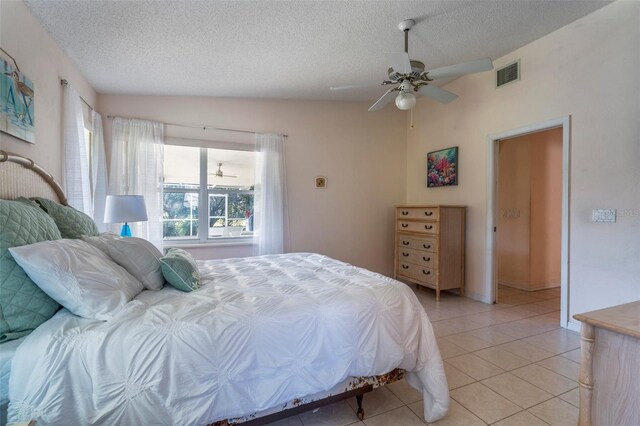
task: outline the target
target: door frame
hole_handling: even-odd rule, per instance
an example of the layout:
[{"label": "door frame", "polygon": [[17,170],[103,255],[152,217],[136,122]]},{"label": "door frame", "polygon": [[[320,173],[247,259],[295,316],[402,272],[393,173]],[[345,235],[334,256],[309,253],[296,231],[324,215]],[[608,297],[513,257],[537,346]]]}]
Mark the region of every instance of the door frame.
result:
[{"label": "door frame", "polygon": [[555,128],[562,128],[562,219],[561,242],[561,297],[560,326],[573,328],[569,316],[569,248],[570,170],[570,157],[571,115],[565,116],[495,134],[489,134],[486,139],[487,161],[487,198],[486,221],[486,260],[485,291],[489,296],[489,303],[495,303],[497,296],[497,276],[496,233],[493,227],[497,227],[499,211],[498,204],[498,151],[499,141]]}]

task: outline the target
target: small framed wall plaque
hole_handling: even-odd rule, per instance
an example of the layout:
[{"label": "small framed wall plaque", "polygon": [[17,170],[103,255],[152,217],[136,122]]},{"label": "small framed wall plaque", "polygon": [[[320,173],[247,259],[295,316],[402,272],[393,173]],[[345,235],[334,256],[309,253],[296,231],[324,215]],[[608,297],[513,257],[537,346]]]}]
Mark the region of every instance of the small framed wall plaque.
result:
[{"label": "small framed wall plaque", "polygon": [[315,188],[318,189],[326,189],[327,183],[327,178],[324,176],[316,176],[315,179]]}]

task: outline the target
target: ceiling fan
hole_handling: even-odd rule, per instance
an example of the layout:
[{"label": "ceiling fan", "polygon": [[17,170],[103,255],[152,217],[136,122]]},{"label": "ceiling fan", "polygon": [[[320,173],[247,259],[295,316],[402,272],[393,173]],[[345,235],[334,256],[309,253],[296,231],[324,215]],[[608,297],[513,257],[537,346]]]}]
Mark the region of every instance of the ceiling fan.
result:
[{"label": "ceiling fan", "polygon": [[[467,74],[491,70],[494,68],[490,58],[486,58],[425,71],[425,63],[410,59],[408,53],[408,33],[415,24],[415,20],[408,19],[401,22],[398,26],[400,30],[404,32],[405,51],[386,53],[390,67],[388,71],[388,77],[379,86],[397,85],[389,90],[376,102],[368,110],[373,111],[382,109],[395,97],[396,106],[402,110],[410,110],[415,106],[416,102],[415,94],[427,96],[437,101],[445,104],[455,100],[458,96],[451,92],[429,83],[433,80],[461,76]],[[346,86],[330,87],[331,91],[378,86],[373,84],[358,84]]]},{"label": "ceiling fan", "polygon": [[209,173],[209,175],[211,175],[217,178],[236,178],[239,176],[230,175],[223,173],[222,169],[221,171],[222,163],[217,163],[218,169],[213,173]]}]

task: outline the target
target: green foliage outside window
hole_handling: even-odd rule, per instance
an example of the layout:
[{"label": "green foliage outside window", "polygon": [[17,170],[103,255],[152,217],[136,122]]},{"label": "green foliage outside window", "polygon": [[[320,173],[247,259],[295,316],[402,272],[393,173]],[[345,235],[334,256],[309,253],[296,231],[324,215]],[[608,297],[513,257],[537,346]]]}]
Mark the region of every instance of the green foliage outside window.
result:
[{"label": "green foliage outside window", "polygon": [[[198,206],[198,194],[190,192],[169,192],[171,188],[167,188],[167,192],[164,192],[163,230],[165,238],[189,238],[198,236],[199,213]],[[231,192],[226,194],[209,194],[209,228],[223,228],[227,227],[242,228],[246,230],[251,230],[249,224],[252,220],[254,199],[253,194]]]},{"label": "green foliage outside window", "polygon": [[198,194],[191,193],[171,192],[164,192],[163,231],[164,238],[189,237],[198,235]]},{"label": "green foliage outside window", "polygon": [[[224,216],[228,217],[226,226],[233,227],[241,227],[246,228],[247,224],[247,220],[253,213],[253,194],[234,193],[210,195],[209,202],[210,227],[225,227]],[[225,215],[225,194],[228,198],[228,211]]]}]

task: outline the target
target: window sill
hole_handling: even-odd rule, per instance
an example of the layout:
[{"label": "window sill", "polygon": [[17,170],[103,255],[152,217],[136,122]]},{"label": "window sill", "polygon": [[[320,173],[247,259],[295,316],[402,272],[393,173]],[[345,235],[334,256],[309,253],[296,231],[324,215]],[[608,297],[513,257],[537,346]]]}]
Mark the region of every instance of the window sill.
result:
[{"label": "window sill", "polygon": [[254,244],[251,238],[245,239],[229,239],[222,241],[192,242],[194,241],[164,241],[163,248],[204,248],[221,247],[244,246],[250,246]]}]

